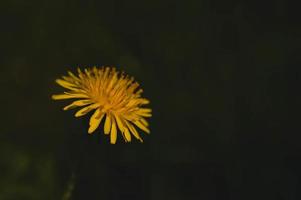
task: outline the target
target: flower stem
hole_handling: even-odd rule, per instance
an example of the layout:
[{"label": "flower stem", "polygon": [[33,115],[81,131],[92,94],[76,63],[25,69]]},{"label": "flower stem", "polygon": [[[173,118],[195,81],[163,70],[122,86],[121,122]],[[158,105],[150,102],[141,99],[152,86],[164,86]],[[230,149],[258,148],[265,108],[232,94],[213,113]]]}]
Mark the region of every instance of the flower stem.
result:
[{"label": "flower stem", "polygon": [[72,196],[73,191],[75,186],[75,181],[76,177],[75,176],[75,172],[73,172],[68,183],[65,191],[63,195],[62,200],[70,200]]}]

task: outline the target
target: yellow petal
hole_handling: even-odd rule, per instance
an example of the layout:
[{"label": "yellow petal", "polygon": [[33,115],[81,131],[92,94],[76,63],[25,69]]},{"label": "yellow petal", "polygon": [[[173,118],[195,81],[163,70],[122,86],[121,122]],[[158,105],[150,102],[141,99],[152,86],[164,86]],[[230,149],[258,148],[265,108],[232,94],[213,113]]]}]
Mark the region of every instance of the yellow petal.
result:
[{"label": "yellow petal", "polygon": [[152,113],[152,110],[148,108],[141,108],[137,111],[136,112],[137,114],[144,117],[151,117],[152,116],[151,111]]},{"label": "yellow petal", "polygon": [[101,112],[100,109],[97,109],[91,117],[90,120],[89,124],[90,126],[88,132],[90,134],[95,131],[98,127],[104,115],[105,114]]},{"label": "yellow petal", "polygon": [[124,122],[118,115],[114,115],[117,123],[118,127],[120,130],[126,142],[130,142],[131,140],[131,136],[129,131],[126,127]]},{"label": "yellow petal", "polygon": [[79,100],[75,101],[72,103],[64,107],[63,110],[73,109],[74,108],[87,105],[93,103],[89,100]]},{"label": "yellow petal", "polygon": [[80,68],[79,67],[77,68],[78,76],[81,78],[79,79],[83,79],[83,77],[84,79],[83,74]]},{"label": "yellow petal", "polygon": [[104,127],[104,132],[105,134],[109,134],[110,133],[111,125],[111,121],[109,113],[108,115],[107,113]]},{"label": "yellow petal", "polygon": [[56,83],[57,83],[63,87],[69,89],[73,90],[74,89],[76,88],[73,88],[77,86],[73,84],[64,80],[60,79],[56,79]]},{"label": "yellow petal", "polygon": [[108,67],[107,66],[103,74],[103,78],[104,80],[107,79],[108,75],[110,71],[110,68]]},{"label": "yellow petal", "polygon": [[98,106],[99,108],[99,104],[94,104],[90,105],[81,109],[80,110],[76,112],[75,117],[79,117],[85,115],[91,111],[92,110],[97,108]]},{"label": "yellow petal", "polygon": [[117,139],[117,132],[116,123],[114,119],[112,117],[112,127],[110,137],[110,142],[111,144],[115,144]]},{"label": "yellow petal", "polygon": [[73,72],[68,71],[69,76],[75,80],[78,81],[80,81],[80,79],[72,73]]},{"label": "yellow petal", "polygon": [[136,93],[135,91],[136,96],[139,97],[140,97],[140,94],[143,93],[143,89],[139,89]]},{"label": "yellow petal", "polygon": [[88,98],[90,97],[85,94],[81,92],[82,93],[74,93],[64,92],[64,94],[58,94],[52,95],[52,99],[57,100],[65,99],[80,98]]},{"label": "yellow petal", "polygon": [[55,100],[69,99],[74,98],[80,98],[74,95],[68,94],[58,94],[56,95],[52,95],[52,99]]},{"label": "yellow petal", "polygon": [[91,76],[91,71],[85,68],[84,70],[86,74],[88,77],[89,79]]},{"label": "yellow petal", "polygon": [[117,122],[117,124],[121,132],[123,132],[125,127],[124,126],[119,116],[118,115],[114,115],[115,118]]},{"label": "yellow petal", "polygon": [[126,124],[129,129],[134,136],[141,142],[143,142],[142,138],[140,137],[137,131],[134,126],[131,125],[133,124],[128,123],[130,122],[125,121]]},{"label": "yellow petal", "polygon": [[129,93],[133,93],[139,86],[140,85],[136,82],[134,83],[133,83],[128,87],[128,91]]},{"label": "yellow petal", "polygon": [[126,106],[128,107],[132,107],[139,104],[139,100],[138,102],[137,99],[131,99],[127,104]]},{"label": "yellow petal", "polygon": [[139,121],[134,121],[133,123],[142,130],[146,132],[146,133],[150,133],[150,130],[144,125]]},{"label": "yellow petal", "polygon": [[153,115],[149,113],[139,113],[138,111],[138,115],[142,116],[143,117],[151,117]]},{"label": "yellow petal", "polygon": [[68,76],[62,76],[63,79],[68,82],[74,84],[75,81],[72,77]]},{"label": "yellow petal", "polygon": [[139,103],[144,104],[149,104],[151,102],[147,99],[141,99],[141,102]]},{"label": "yellow petal", "polygon": [[81,92],[72,92],[74,93],[68,92],[64,92],[64,93],[69,95],[72,96],[73,96],[77,98],[89,98],[89,97],[86,93],[85,95],[85,91],[83,90],[78,90]]},{"label": "yellow petal", "polygon": [[143,118],[140,119],[140,120],[142,124],[146,125],[144,126],[149,126],[149,123]]},{"label": "yellow petal", "polygon": [[118,73],[114,71],[112,71],[112,75],[113,74],[109,82],[107,87],[106,88],[107,91],[111,91],[113,88],[112,87],[117,84],[115,84],[118,79],[117,74],[118,76]]},{"label": "yellow petal", "polygon": [[124,135],[127,141],[130,142],[131,140],[131,135],[128,129],[126,127],[124,130]]},{"label": "yellow petal", "polygon": [[149,108],[141,108],[140,107],[139,112],[144,113],[150,113],[153,111]]}]

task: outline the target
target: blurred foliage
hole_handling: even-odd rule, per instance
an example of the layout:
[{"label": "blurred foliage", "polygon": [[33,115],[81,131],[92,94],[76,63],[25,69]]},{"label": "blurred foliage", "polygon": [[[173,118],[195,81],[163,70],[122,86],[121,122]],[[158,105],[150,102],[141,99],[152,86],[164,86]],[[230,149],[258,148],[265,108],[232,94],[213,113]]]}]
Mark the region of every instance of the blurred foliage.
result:
[{"label": "blurred foliage", "polygon": [[29,149],[25,148],[21,148],[15,145],[9,145],[5,143],[2,143],[1,148],[1,166],[0,199],[44,199],[46,193],[49,199],[55,199],[55,193],[57,189],[54,183],[58,180],[54,161],[52,157],[48,155],[39,153],[34,153]]}]

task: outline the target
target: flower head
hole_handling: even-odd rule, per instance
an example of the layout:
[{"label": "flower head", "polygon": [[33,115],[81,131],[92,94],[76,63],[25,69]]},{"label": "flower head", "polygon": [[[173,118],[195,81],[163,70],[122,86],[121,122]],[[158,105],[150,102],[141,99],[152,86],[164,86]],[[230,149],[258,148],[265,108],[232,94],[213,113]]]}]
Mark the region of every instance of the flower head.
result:
[{"label": "flower head", "polygon": [[141,97],[143,90],[139,89],[139,85],[133,78],[128,76],[123,73],[118,72],[115,68],[105,67],[95,68],[89,68],[82,71],[78,68],[78,75],[74,75],[72,72],[68,72],[68,76],[62,76],[62,78],[55,80],[59,85],[69,90],[61,94],[53,95],[52,99],[56,100],[69,99],[77,99],[62,109],[67,110],[79,107],[83,107],[75,113],[76,118],[82,116],[92,111],[94,112],[90,118],[88,133],[91,134],[98,128],[103,118],[104,120],[104,134],[110,135],[110,143],[115,144],[117,139],[117,132],[118,128],[126,142],[131,142],[131,134],[140,141],[143,142],[135,127],[136,126],[145,132],[149,134],[148,123],[145,119],[145,117],[151,117],[151,109],[142,107],[144,105],[149,103],[149,100]]}]

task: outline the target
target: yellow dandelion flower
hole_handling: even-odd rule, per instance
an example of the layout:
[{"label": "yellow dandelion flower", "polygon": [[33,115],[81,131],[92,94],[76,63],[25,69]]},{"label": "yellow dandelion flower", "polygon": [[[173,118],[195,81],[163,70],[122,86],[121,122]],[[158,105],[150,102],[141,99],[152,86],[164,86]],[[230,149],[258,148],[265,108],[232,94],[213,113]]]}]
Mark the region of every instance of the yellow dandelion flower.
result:
[{"label": "yellow dandelion flower", "polygon": [[68,75],[56,80],[59,85],[69,90],[61,94],[53,95],[52,99],[56,100],[69,99],[79,99],[64,107],[63,109],[66,110],[72,109],[78,107],[83,107],[75,113],[75,117],[83,116],[92,111],[95,111],[90,118],[88,133],[91,134],[100,126],[102,119],[104,119],[104,134],[110,135],[110,143],[115,145],[117,138],[117,134],[118,128],[126,142],[131,142],[131,134],[140,141],[143,142],[143,141],[135,127],[136,126],[145,132],[149,133],[148,123],[145,118],[147,117],[151,117],[151,109],[142,107],[144,105],[148,104],[149,100],[141,97],[143,90],[139,89],[139,85],[133,78],[128,76],[123,73],[118,72],[115,68],[105,67],[95,68],[89,68],[82,71],[78,67],[78,76],[69,71]]}]

